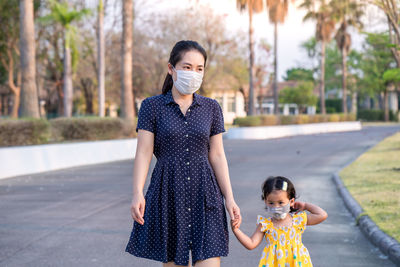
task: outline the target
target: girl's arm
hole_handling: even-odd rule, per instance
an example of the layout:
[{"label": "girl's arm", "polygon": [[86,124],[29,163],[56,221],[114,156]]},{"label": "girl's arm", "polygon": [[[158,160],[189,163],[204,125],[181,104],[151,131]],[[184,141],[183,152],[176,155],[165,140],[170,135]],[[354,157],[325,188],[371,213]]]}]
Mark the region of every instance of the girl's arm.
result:
[{"label": "girl's arm", "polygon": [[232,227],[233,233],[234,233],[236,237],[243,246],[249,250],[252,250],[258,246],[261,242],[265,233],[261,232],[261,224],[258,224],[258,225],[255,231],[251,237],[248,236],[244,233],[237,227]]},{"label": "girl's arm", "polygon": [[232,189],[229,176],[228,166],[224,151],[222,138],[222,134],[217,134],[210,137],[210,143],[209,160],[215,174],[219,186],[225,199],[225,203],[231,219],[234,219],[236,215],[240,216],[240,209],[236,204],[234,200]]},{"label": "girl's arm", "polygon": [[137,146],[135,158],[134,162],[133,179],[133,194],[131,206],[131,214],[133,219],[140,224],[144,225],[144,219],[143,219],[145,207],[145,200],[143,194],[143,190],[152,157],[154,146],[154,135],[151,131],[143,130],[139,129],[137,137]]},{"label": "girl's arm", "polygon": [[310,212],[310,214],[307,214],[307,225],[313,225],[318,224],[324,221],[328,216],[328,214],[321,208],[313,204],[304,202],[296,201],[294,204],[294,208],[300,210],[298,211],[306,210]]}]

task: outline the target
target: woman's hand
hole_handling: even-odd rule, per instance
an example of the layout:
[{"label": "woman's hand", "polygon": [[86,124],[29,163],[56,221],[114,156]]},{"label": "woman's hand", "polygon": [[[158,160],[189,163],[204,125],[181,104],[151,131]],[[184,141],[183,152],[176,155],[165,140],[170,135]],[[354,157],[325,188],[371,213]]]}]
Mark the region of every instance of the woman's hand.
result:
[{"label": "woman's hand", "polygon": [[227,199],[229,200],[225,200],[225,202],[226,208],[230,216],[230,219],[233,220],[237,220],[239,219],[241,221],[240,209],[235,202],[234,199]]},{"label": "woman's hand", "polygon": [[145,208],[145,200],[143,194],[144,193],[137,193],[133,195],[131,206],[131,213],[133,220],[134,220],[140,224],[143,225],[144,223],[144,218],[143,220]]}]

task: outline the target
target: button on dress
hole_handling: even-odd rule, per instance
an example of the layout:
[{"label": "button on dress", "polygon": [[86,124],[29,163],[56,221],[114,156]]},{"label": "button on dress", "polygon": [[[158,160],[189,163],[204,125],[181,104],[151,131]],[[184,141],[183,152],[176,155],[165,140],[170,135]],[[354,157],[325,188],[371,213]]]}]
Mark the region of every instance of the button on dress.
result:
[{"label": "button on dress", "polygon": [[171,90],[167,93],[147,98],[143,101],[139,112],[137,130],[142,129],[154,133],[154,154],[157,160],[145,198],[146,203],[144,217],[144,226],[134,222],[129,241],[125,250],[133,255],[166,263],[172,261],[179,265],[189,265],[189,251],[192,250],[192,262],[228,255],[228,231],[227,218],[222,194],[213,170],[208,159],[208,155],[210,147],[210,137],[225,131],[222,111],[218,103],[214,100],[194,93],[192,103],[185,115],[181,111],[178,104],[174,101]]}]

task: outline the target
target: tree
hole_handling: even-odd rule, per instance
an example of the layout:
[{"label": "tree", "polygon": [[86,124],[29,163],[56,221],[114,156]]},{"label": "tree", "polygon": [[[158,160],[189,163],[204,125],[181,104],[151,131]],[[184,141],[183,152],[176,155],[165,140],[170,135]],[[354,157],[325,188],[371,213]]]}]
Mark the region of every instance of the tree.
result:
[{"label": "tree", "polygon": [[279,103],[294,103],[298,105],[300,113],[305,113],[307,106],[315,106],[318,100],[318,99],[313,92],[314,88],[314,84],[309,81],[305,81],[300,83],[295,87],[287,87],[283,89],[280,93],[279,98]]},{"label": "tree", "polygon": [[396,62],[398,68],[400,68],[400,2],[397,0],[363,0],[369,3],[373,4],[382,10],[387,18],[389,27],[389,37],[391,45],[390,48],[392,54]]},{"label": "tree", "polygon": [[20,52],[18,45],[19,37],[19,24],[18,17],[14,15],[19,13],[19,6],[17,0],[11,1],[0,1],[0,24],[2,25],[0,28],[0,63],[7,73],[7,84],[13,96],[13,102],[11,114],[11,117],[16,118],[18,117],[18,112],[20,100],[20,94],[21,74],[20,69],[15,63],[18,59]]},{"label": "tree", "polygon": [[134,104],[133,100],[134,98],[132,88],[132,55],[133,33],[133,0],[123,0],[122,11],[123,22],[122,45],[122,77],[121,100],[121,116],[125,119],[129,120],[133,120],[135,115]]},{"label": "tree", "polygon": [[253,12],[258,13],[263,10],[263,0],[236,0],[237,6],[240,11],[247,9],[249,14],[249,71],[249,98],[248,111],[248,115],[255,115],[254,90],[254,82],[255,78],[254,61],[254,38],[253,33],[254,35],[253,20]]},{"label": "tree", "polygon": [[389,109],[388,94],[387,90],[388,86],[392,85],[396,87],[398,87],[400,84],[400,68],[393,68],[395,69],[390,69],[384,72],[383,77],[383,79],[386,85],[385,96],[384,101],[385,111],[384,113],[385,121],[389,121]]},{"label": "tree", "polygon": [[33,0],[20,0],[20,49],[21,57],[20,55],[21,65],[21,116],[39,118],[39,112],[38,97],[36,85],[35,41],[34,16],[34,4]]},{"label": "tree", "polygon": [[105,103],[105,53],[104,49],[105,49],[104,26],[104,9],[103,0],[99,0],[98,7],[98,23],[97,32],[98,60],[97,58],[98,64],[98,111],[100,117],[104,117]]},{"label": "tree", "polygon": [[314,79],[313,74],[314,76],[313,70],[302,68],[291,68],[286,71],[286,76],[282,78],[286,81],[309,81],[314,82]]},{"label": "tree", "polygon": [[[321,113],[326,114],[325,103],[325,47],[326,43],[330,41],[333,32],[335,27],[335,21],[333,20],[331,7],[323,0],[304,0],[299,7],[306,9],[307,13],[303,19],[304,21],[309,20],[316,20],[316,40],[321,43],[320,81],[320,97]],[[319,4],[318,10],[314,5]]]},{"label": "tree", "polygon": [[[363,74],[360,83],[362,89],[361,93],[374,97],[377,95],[383,94],[384,101],[383,105],[385,113],[389,114],[387,100],[388,91],[387,90],[387,82],[384,78],[385,71],[393,68],[395,64],[396,64],[389,46],[390,40],[389,35],[385,33],[366,33],[366,42],[364,46],[364,55],[360,63],[360,68]],[[386,76],[386,80],[390,78]]]},{"label": "tree", "polygon": [[288,9],[289,1],[287,0],[266,0],[269,17],[270,22],[274,24],[274,79],[273,83],[274,105],[274,114],[279,114],[278,98],[277,77],[277,68],[278,64],[277,57],[277,50],[278,28],[278,23],[284,23],[286,17],[288,13]]},{"label": "tree", "polygon": [[[69,8],[68,2],[63,2],[59,3],[54,0],[50,0],[50,5],[51,13],[39,19],[43,22],[54,22],[60,24],[64,30],[64,57],[63,82],[64,104],[64,116],[71,117],[73,105],[73,96],[72,73],[73,70],[76,66],[78,58],[76,43],[76,33],[77,29],[71,24],[75,21],[78,21],[90,13],[89,9],[74,10]],[[72,52],[72,58],[70,57]]]},{"label": "tree", "polygon": [[342,89],[343,93],[342,100],[342,108],[344,113],[347,113],[347,63],[346,65],[347,56],[350,50],[351,44],[351,36],[348,32],[348,27],[353,27],[359,30],[363,27],[363,25],[360,19],[363,14],[363,5],[358,2],[354,0],[343,0],[341,1],[332,1],[331,4],[334,16],[338,22],[339,20],[340,26],[336,33],[335,37],[337,45],[341,53],[342,63]]}]

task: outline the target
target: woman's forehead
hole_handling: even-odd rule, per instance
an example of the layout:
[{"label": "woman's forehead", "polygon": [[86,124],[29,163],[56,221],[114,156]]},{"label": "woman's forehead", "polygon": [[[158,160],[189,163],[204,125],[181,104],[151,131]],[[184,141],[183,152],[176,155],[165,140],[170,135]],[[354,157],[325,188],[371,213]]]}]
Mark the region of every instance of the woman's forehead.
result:
[{"label": "woman's forehead", "polygon": [[179,63],[183,65],[184,64],[195,66],[204,66],[204,58],[202,54],[199,51],[195,50],[190,50],[183,54],[182,58]]}]

